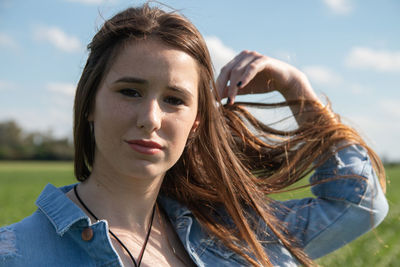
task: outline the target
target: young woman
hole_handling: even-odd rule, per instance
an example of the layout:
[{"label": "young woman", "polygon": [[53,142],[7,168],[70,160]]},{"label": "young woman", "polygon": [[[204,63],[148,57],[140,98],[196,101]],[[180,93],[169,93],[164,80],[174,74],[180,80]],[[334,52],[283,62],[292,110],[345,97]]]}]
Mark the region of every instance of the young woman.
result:
[{"label": "young woman", "polygon": [[[75,150],[75,174],[80,183],[60,188],[48,185],[37,200],[38,211],[20,222],[0,230],[0,266],[278,266],[313,265],[312,259],[320,257],[340,247],[379,224],[389,210],[384,196],[385,178],[381,162],[355,131],[341,123],[339,117],[321,103],[303,74],[294,67],[255,52],[243,51],[224,67],[215,84],[211,61],[204,40],[193,25],[181,15],[145,5],[123,11],[106,22],[89,45],[90,53],[76,92],[74,126]],[[255,103],[234,103],[237,94],[264,93],[277,89],[287,100],[274,106],[289,106],[299,126],[291,131],[277,130],[258,121],[246,110],[245,106],[271,107]],[[274,201],[268,195],[282,191],[314,170],[310,180],[315,197],[282,202]],[[222,106],[221,99],[228,97],[228,103]]]}]

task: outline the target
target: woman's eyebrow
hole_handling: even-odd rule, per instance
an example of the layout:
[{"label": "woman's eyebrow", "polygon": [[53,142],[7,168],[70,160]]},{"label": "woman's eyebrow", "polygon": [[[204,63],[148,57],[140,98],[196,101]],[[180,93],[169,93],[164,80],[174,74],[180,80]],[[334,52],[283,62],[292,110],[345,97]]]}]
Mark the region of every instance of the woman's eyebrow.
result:
[{"label": "woman's eyebrow", "polygon": [[[118,83],[122,82],[129,83],[148,84],[149,82],[147,80],[131,76],[124,76],[126,77],[122,77],[114,81],[113,83]],[[168,89],[185,95],[189,97],[194,97],[194,95],[187,89],[177,86],[167,86]]]},{"label": "woman's eyebrow", "polygon": [[126,83],[135,83],[144,84],[148,84],[148,81],[144,79],[139,78],[130,76],[125,76],[127,77],[122,77],[114,81],[113,83],[125,82]]},{"label": "woman's eyebrow", "polygon": [[168,89],[176,92],[180,93],[189,97],[194,97],[194,95],[187,89],[175,86],[167,86]]}]

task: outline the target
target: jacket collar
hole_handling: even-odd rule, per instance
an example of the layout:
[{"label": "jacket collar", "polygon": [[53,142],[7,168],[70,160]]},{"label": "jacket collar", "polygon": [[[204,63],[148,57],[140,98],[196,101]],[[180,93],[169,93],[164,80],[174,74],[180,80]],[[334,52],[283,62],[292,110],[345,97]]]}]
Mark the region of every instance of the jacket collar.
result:
[{"label": "jacket collar", "polygon": [[177,201],[161,194],[158,197],[158,202],[162,207],[163,209],[167,214],[169,218],[172,222],[176,222],[177,221],[183,217],[190,216],[192,216],[192,212],[184,205]]},{"label": "jacket collar", "polygon": [[39,208],[54,226],[58,235],[62,236],[66,232],[75,224],[77,224],[77,226],[86,227],[90,224],[90,220],[86,214],[68,198],[65,194],[75,186],[75,184],[57,188],[54,185],[48,184],[46,186],[38,198],[36,204]]},{"label": "jacket collar", "polygon": [[[90,220],[86,214],[64,194],[69,191],[76,185],[74,184],[58,188],[51,184],[47,184],[46,186],[36,201],[36,204],[39,208],[54,226],[58,235],[62,236],[74,225],[82,227],[86,227],[90,225]],[[192,212],[184,205],[175,200],[160,194],[158,198],[158,201],[161,205],[171,221],[175,226],[183,217],[192,216]]]}]

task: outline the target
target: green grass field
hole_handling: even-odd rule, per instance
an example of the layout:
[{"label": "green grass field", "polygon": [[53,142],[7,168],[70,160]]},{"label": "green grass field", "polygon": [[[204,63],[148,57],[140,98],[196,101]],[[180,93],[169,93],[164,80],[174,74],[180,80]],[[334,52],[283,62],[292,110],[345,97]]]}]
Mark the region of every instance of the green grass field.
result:
[{"label": "green grass field", "polygon": [[[36,208],[35,201],[41,191],[48,182],[58,186],[74,183],[73,170],[72,162],[0,162],[0,227],[18,221],[34,212]],[[387,192],[390,208],[389,215],[381,225],[376,229],[361,237],[352,243],[317,261],[320,266],[374,266],[372,267],[400,266],[400,166],[392,167],[387,169],[388,185]]]}]

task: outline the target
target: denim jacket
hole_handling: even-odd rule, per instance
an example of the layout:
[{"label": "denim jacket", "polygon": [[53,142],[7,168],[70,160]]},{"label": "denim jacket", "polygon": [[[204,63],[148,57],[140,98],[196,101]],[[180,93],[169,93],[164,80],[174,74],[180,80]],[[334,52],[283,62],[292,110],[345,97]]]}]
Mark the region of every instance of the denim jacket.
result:
[{"label": "denim jacket", "polygon": [[[316,184],[312,188],[313,198],[296,199],[281,202],[275,207],[276,215],[287,227],[290,234],[297,238],[305,252],[313,259],[320,257],[342,246],[376,226],[383,220],[388,211],[388,205],[365,150],[359,146],[353,145],[337,152],[321,166],[317,168],[311,179],[312,183],[340,175],[347,175],[347,177]],[[107,221],[103,220],[91,224],[89,217],[65,195],[74,185],[57,188],[49,184],[45,188],[35,203],[38,207],[36,212],[22,221],[0,229],[0,266],[106,266],[122,266],[122,263],[110,240]],[[196,266],[247,266],[246,262],[239,256],[224,246],[204,230],[188,208],[172,199],[160,196],[158,200],[167,214],[182,243]],[[256,230],[258,237],[271,261],[276,266],[297,266],[298,262],[274,235],[268,231],[268,227],[260,220]],[[93,232],[92,236],[81,234],[91,228]]]}]

